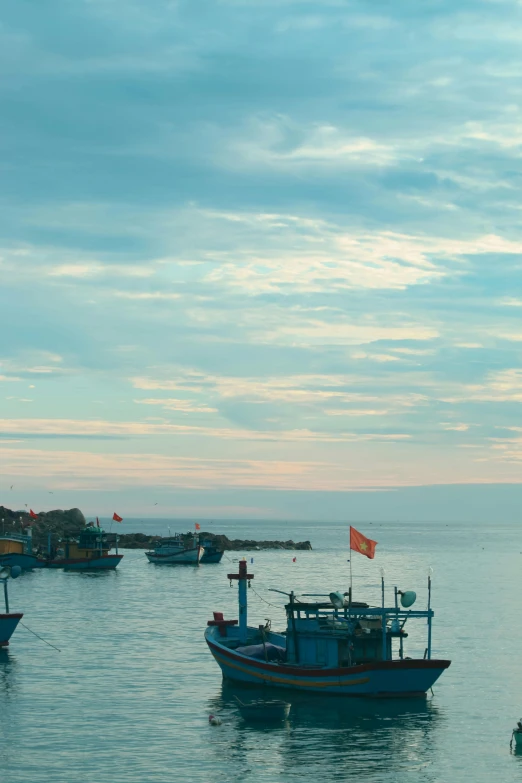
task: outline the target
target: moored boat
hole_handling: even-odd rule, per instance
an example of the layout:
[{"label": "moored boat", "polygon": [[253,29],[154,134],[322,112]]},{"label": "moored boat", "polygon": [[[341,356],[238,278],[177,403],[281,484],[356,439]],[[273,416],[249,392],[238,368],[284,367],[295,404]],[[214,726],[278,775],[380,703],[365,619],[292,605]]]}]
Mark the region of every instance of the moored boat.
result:
[{"label": "moored boat", "polygon": [[202,564],[215,563],[219,563],[223,556],[223,551],[218,549],[210,540],[203,540],[201,543],[204,549],[204,552],[202,556],[200,561]]},{"label": "moored boat", "polygon": [[108,540],[107,533],[101,528],[89,525],[74,539],[65,541],[63,545],[63,553],[52,559],[48,559],[45,564],[48,568],[63,568],[67,570],[96,570],[113,569],[117,567],[123,557],[118,551],[118,536],[115,537],[115,553],[110,553],[111,545]]},{"label": "moored boat", "polygon": [[0,567],[7,567],[18,566],[23,570],[29,570],[45,566],[46,562],[44,558],[39,557],[33,552],[32,541],[32,531],[29,526],[26,533],[12,533],[0,535]]},{"label": "moored boat", "polygon": [[510,744],[511,749],[513,749],[513,744],[514,744],[516,752],[521,753],[522,751],[522,718],[517,722],[517,726],[513,729],[512,736]]},{"label": "moored boat", "polygon": [[[384,579],[382,583],[383,606],[375,607],[352,601],[351,594],[331,593],[328,601],[310,602],[298,600],[294,593],[288,594],[289,601],[286,605],[287,627],[283,632],[273,632],[269,626],[250,627],[247,623],[247,585],[255,577],[247,572],[246,560],[239,562],[239,574],[228,574],[228,579],[239,581],[239,620],[224,620],[222,613],[216,611],[205,632],[206,643],[226,679],[325,694],[341,694],[347,696],[390,697],[422,695],[427,692],[450,664],[449,660],[431,659],[431,635],[433,612],[431,608],[431,577],[428,578],[428,609],[416,611],[411,609],[416,595],[411,591],[403,593],[395,588],[395,604],[387,607],[384,602]],[[408,635],[404,629],[405,623],[417,619],[425,620],[428,630],[427,646],[423,658],[407,658],[404,653],[404,643]]]},{"label": "moored boat", "polygon": [[150,563],[159,564],[183,564],[198,565],[205,551],[199,542],[198,536],[194,535],[190,543],[186,544],[183,538],[180,534],[176,534],[175,536],[159,540],[153,551],[144,552]]},{"label": "moored boat", "polygon": [[5,606],[5,613],[0,613],[0,650],[8,646],[11,638],[18,624],[23,617],[23,613],[10,613],[7,583],[9,578],[17,578],[21,572],[20,566],[8,567],[0,568],[0,581],[3,585]]}]

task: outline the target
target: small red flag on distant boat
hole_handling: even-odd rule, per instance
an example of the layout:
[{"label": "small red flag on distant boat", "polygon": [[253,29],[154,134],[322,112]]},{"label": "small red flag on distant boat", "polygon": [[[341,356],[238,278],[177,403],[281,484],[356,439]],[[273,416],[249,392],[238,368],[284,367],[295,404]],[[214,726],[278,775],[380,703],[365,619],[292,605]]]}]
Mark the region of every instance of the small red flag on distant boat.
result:
[{"label": "small red flag on distant boat", "polygon": [[351,526],[350,527],[350,549],[364,555],[370,559],[373,559],[375,555],[375,549],[377,542],[368,538]]},{"label": "small red flag on distant boat", "polygon": [[117,522],[122,522],[123,520],[123,518],[121,517],[115,512],[112,519]]},{"label": "small red flag on distant boat", "polygon": [[201,527],[199,523],[195,523],[195,530],[200,530],[201,528]]},{"label": "small red flag on distant boat", "polygon": [[38,518],[38,516],[31,508],[30,510],[30,514],[31,518],[36,519]]}]

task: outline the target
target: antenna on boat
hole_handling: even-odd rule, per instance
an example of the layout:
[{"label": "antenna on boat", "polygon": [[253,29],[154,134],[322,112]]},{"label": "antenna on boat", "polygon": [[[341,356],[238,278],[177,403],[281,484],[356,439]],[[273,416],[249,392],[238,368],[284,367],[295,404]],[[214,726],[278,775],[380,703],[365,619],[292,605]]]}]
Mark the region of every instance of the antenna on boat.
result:
[{"label": "antenna on boat", "polygon": [[9,607],[8,594],[7,583],[9,578],[15,579],[21,574],[21,570],[20,566],[17,565],[13,566],[6,566],[0,569],[0,582],[3,582],[4,588],[4,592],[5,608],[6,614],[9,614]]}]

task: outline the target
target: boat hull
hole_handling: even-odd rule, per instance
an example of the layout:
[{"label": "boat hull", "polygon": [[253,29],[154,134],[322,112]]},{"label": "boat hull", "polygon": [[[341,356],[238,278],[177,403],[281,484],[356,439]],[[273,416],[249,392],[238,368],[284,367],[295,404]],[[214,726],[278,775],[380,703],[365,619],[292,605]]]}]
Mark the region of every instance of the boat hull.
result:
[{"label": "boat hull", "polygon": [[123,557],[123,555],[118,554],[101,556],[96,558],[63,558],[51,561],[46,564],[48,568],[61,568],[67,570],[74,570],[78,571],[115,569],[118,565]]},{"label": "boat hull", "polygon": [[34,555],[17,553],[11,553],[0,556],[0,567],[11,566],[9,567],[18,566],[23,570],[31,570],[35,568],[46,567],[46,561]]},{"label": "boat hull", "polygon": [[168,565],[173,564],[181,564],[198,565],[202,557],[203,551],[203,547],[197,547],[168,554],[161,554],[153,552],[145,552],[146,556],[151,563]]},{"label": "boat hull", "polygon": [[209,552],[211,553],[205,552],[201,558],[200,562],[203,564],[215,563],[219,563],[223,556],[223,552]]},{"label": "boat hull", "polygon": [[298,666],[278,663],[270,663],[239,654],[219,643],[214,636],[215,630],[209,627],[205,634],[206,641],[214,658],[220,667],[224,678],[246,683],[265,684],[275,687],[325,694],[335,694],[347,696],[386,697],[410,696],[425,694],[433,685],[450,664],[448,660],[426,660],[420,659],[384,661],[337,669],[325,668],[306,669]]},{"label": "boat hull", "polygon": [[12,613],[8,614],[0,614],[0,649],[7,647],[9,644],[10,639],[23,615],[22,613]]}]

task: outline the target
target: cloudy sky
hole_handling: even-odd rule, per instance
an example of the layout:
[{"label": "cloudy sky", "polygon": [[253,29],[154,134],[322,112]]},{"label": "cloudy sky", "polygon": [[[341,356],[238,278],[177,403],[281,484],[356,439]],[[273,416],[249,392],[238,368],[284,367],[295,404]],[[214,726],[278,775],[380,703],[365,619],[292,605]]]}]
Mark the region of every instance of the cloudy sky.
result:
[{"label": "cloudy sky", "polygon": [[0,24],[0,309],[2,324],[0,343],[0,504],[41,508],[80,505],[88,512],[104,514],[343,518],[353,515],[465,518],[507,502],[518,515],[522,458],[522,167],[522,3],[509,0],[314,0],[3,0]]}]

